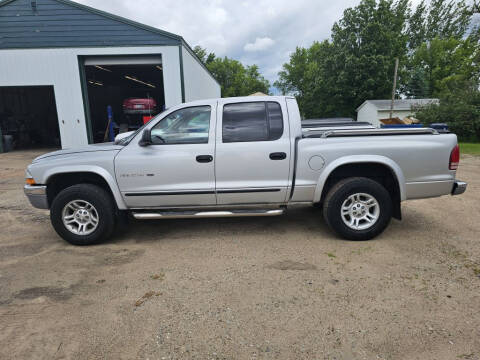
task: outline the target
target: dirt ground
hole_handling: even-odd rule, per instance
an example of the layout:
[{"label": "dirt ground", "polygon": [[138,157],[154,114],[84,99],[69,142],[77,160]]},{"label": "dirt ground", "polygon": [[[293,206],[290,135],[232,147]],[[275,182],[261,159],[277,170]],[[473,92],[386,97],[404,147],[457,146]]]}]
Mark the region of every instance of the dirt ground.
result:
[{"label": "dirt ground", "polygon": [[47,211],[33,209],[23,194],[22,186],[25,167],[38,152],[26,151],[0,155],[0,359],[380,359],[480,359],[480,157],[463,157],[457,177],[470,183],[467,192],[462,196],[413,201],[403,204],[403,222],[394,220],[380,237],[367,243],[340,240],[330,232],[322,220],[320,211],[313,208],[298,208],[281,217],[183,220],[133,222],[127,232],[118,235],[108,243],[91,247],[73,247],[59,238],[50,225]]}]

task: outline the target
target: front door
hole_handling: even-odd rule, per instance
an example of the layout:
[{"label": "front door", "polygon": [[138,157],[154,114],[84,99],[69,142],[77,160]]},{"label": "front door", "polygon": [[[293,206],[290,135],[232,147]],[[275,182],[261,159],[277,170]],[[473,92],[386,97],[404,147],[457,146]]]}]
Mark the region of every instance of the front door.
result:
[{"label": "front door", "polygon": [[285,103],[274,101],[251,101],[230,103],[224,99],[218,105],[217,139],[215,160],[217,204],[248,204],[281,203],[286,202],[291,161],[289,128]]},{"label": "front door", "polygon": [[115,161],[115,170],[117,181],[127,206],[134,208],[153,207],[166,207],[206,205],[216,205],[214,166],[216,102],[205,102],[205,104],[184,108],[171,112],[159,120],[153,118],[152,125],[147,125],[151,130],[151,145],[145,146],[139,146],[140,133],[117,155]]}]

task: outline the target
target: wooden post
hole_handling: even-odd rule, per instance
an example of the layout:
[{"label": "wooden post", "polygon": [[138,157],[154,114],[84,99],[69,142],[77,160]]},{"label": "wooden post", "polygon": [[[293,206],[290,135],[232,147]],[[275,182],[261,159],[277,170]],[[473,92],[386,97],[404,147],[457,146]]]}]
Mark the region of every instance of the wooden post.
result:
[{"label": "wooden post", "polygon": [[390,119],[392,119],[393,113],[394,103],[396,87],[397,75],[398,67],[399,63],[399,59],[397,57],[395,60],[395,66],[393,83],[392,96],[390,111]]}]

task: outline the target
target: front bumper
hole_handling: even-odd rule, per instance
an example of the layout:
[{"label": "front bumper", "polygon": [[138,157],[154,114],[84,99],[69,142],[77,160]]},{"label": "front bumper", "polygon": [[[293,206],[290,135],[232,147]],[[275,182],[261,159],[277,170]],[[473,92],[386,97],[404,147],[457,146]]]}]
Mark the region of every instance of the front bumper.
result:
[{"label": "front bumper", "polygon": [[47,195],[47,186],[41,185],[24,185],[24,192],[33,207],[41,209],[49,209]]},{"label": "front bumper", "polygon": [[451,195],[459,195],[465,192],[467,187],[467,183],[462,181],[455,180],[451,193]]}]

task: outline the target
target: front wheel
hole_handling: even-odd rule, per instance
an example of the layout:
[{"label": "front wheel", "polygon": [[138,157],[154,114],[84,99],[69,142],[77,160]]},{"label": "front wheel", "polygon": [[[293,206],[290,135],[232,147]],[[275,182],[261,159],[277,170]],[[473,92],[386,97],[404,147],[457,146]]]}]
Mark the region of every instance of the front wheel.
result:
[{"label": "front wheel", "polygon": [[361,177],[352,177],[340,181],[331,188],[326,197],[323,206],[323,211],[324,217],[328,225],[337,233],[345,239],[354,240],[368,240],[373,238],[380,234],[386,228],[390,221],[392,212],[392,201],[390,195],[386,189],[379,183],[370,179]]},{"label": "front wheel", "polygon": [[98,186],[90,184],[77,184],[69,187],[61,191],[54,199],[50,211],[51,222],[54,228],[59,235],[68,242],[74,245],[91,245],[107,239],[111,234],[115,225],[115,207],[111,197],[105,190]]}]

